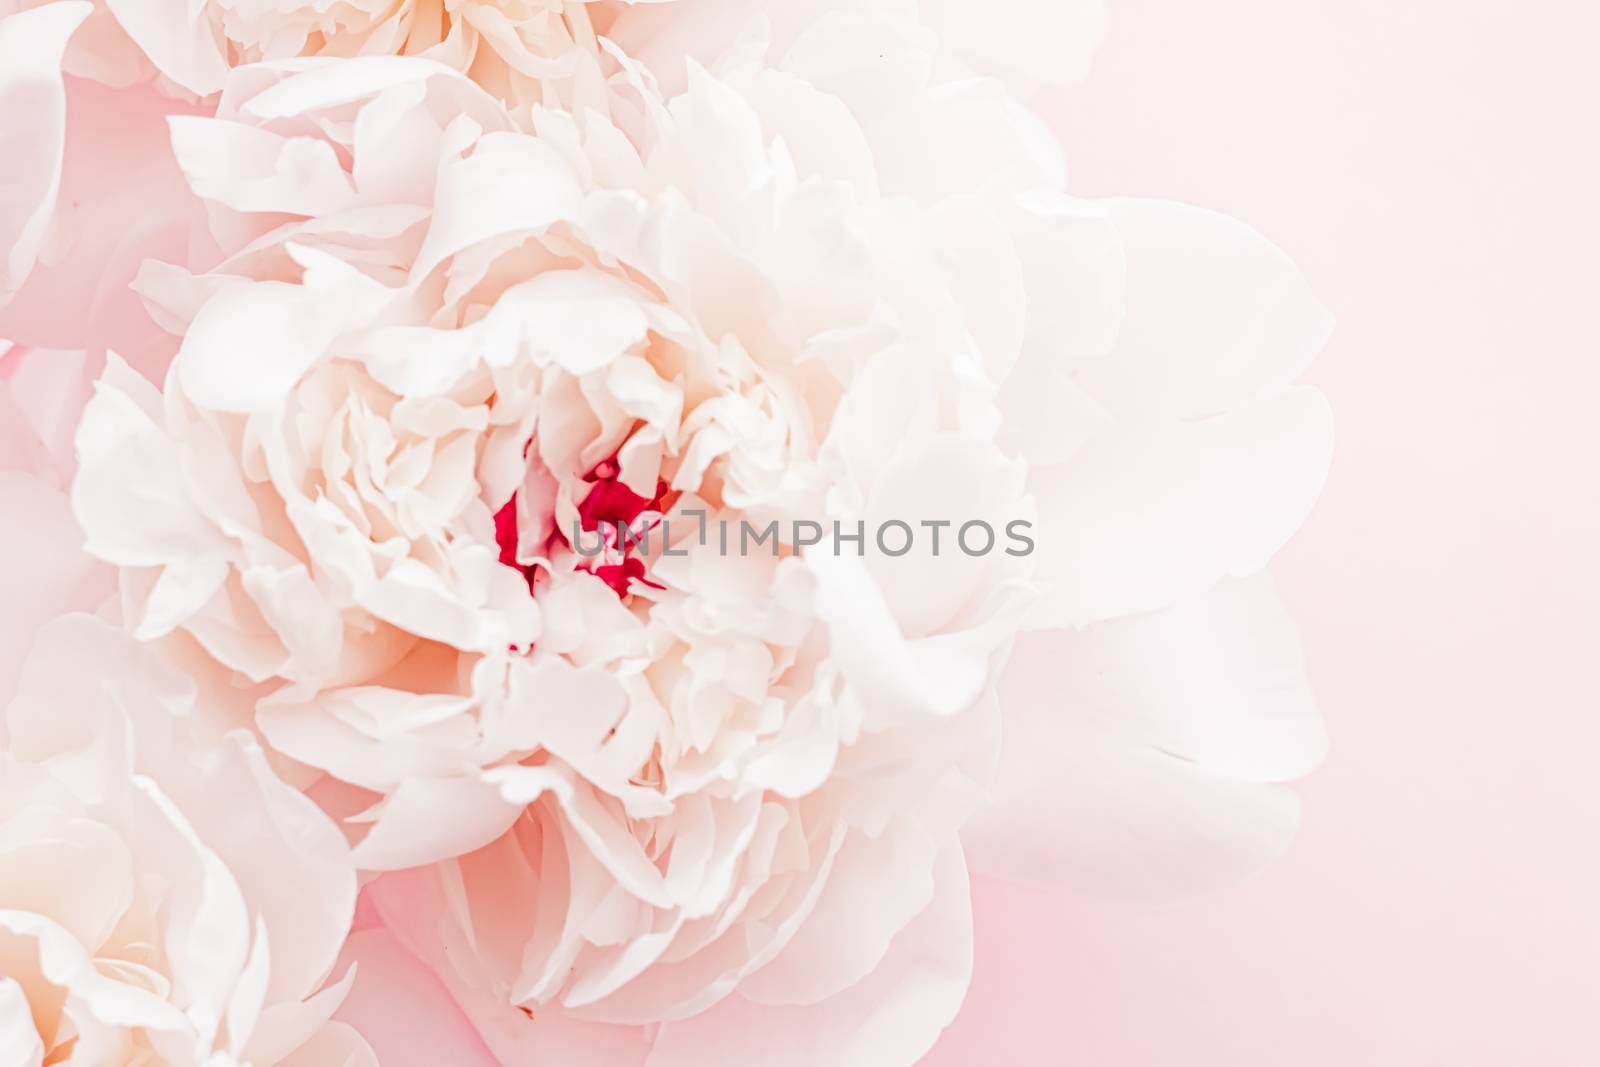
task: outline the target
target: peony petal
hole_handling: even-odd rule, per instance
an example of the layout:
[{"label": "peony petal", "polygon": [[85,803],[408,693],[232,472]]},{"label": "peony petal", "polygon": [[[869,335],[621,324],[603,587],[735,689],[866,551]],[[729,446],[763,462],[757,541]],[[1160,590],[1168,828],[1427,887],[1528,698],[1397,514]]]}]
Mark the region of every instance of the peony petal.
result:
[{"label": "peony petal", "polygon": [[1159,612],[1103,622],[1079,631],[1056,631],[1026,638],[1028,650],[1036,643],[1048,645],[1050,691],[1070,695],[1070,707],[1054,713],[1140,740],[1153,747],[1224,776],[1252,782],[1289,781],[1309,773],[1323,760],[1327,743],[1323,721],[1312,695],[1295,626],[1264,574],[1225,582],[1212,590]]},{"label": "peony petal", "polygon": [[177,805],[150,779],[135,777],[131,800],[134,816],[148,832],[138,841],[151,862],[180,876],[166,903],[161,947],[173,984],[173,1001],[186,1004],[188,1019],[205,1040],[216,1034],[221,1026],[228,996],[248,959],[252,923],[241,888],[221,859],[206,846]]},{"label": "peony petal", "polygon": [[563,217],[572,215],[583,193],[569,163],[544,142],[511,134],[491,133],[482,138],[471,155],[445,164],[440,170],[436,212],[425,242],[411,270],[411,278],[419,283],[450,257],[488,238],[518,232],[539,233]]},{"label": "peony petal", "polygon": [[809,1005],[843,994],[870,976],[882,963],[896,936],[927,907],[935,891],[933,865],[940,843],[908,821],[873,839],[859,833],[848,836],[838,854],[821,896],[780,955],[740,984],[738,995],[761,1005]]},{"label": "peony petal", "polygon": [[[355,984],[335,1016],[367,1036],[379,1063],[449,1064],[453,1067],[493,1067],[497,1065],[443,983],[389,931],[380,927],[355,933],[345,942],[340,968],[356,967]],[[320,1060],[306,1067],[321,1067]]]},{"label": "peony petal", "polygon": [[[52,619],[37,629],[12,702],[5,709],[11,753],[32,763],[48,763],[57,778],[72,785],[76,794],[86,801],[121,800],[119,781],[129,757],[142,758],[146,768],[165,767],[177,724],[191,713],[196,699],[196,682],[177,666],[160,660],[148,646],[93,615],[71,612]],[[83,770],[68,769],[85,755]]]},{"label": "peony petal", "polygon": [[[332,1022],[319,1029],[310,1039],[277,1063],[274,1067],[378,1067],[380,1061],[362,1033],[355,1029],[337,1022]],[[457,1055],[446,1060],[434,1061],[466,1066],[467,1062]],[[392,1026],[385,1025],[382,1030],[393,1033]]]},{"label": "peony petal", "polygon": [[165,1033],[180,1034],[187,1029],[185,1015],[173,1005],[148,991],[102,975],[93,965],[83,946],[67,932],[44,917],[24,912],[0,910],[0,942],[6,934],[30,940],[36,948],[39,972],[45,981],[62,989],[68,989],[83,1013],[97,1022],[113,1027],[140,1027],[154,1035]]},{"label": "peony petal", "polygon": [[410,779],[403,783],[386,798],[378,809],[361,818],[375,823],[364,839],[354,848],[356,866],[368,870],[396,870],[424,865],[481,848],[507,830],[521,814],[522,805],[505,800],[497,787],[476,778]]},{"label": "peony petal", "polygon": [[975,871],[1080,888],[1154,895],[1210,889],[1250,872],[1286,848],[1298,825],[1299,801],[1291,791],[1267,784],[1304,774],[1320,759],[1325,743],[1323,728],[1306,686],[1293,629],[1262,578],[1236,583],[1154,615],[1097,624],[1082,632],[1031,633],[1020,638],[1000,689],[1004,716],[1001,756],[992,784],[992,801],[962,833]]},{"label": "peony petal", "polygon": [[224,1024],[230,1054],[236,1057],[242,1055],[247,1045],[249,1036],[257,1023],[267,995],[272,963],[266,924],[258,915],[255,922],[249,957],[228,1000],[224,1016]]},{"label": "peony petal", "polygon": [[277,778],[253,736],[240,732],[231,736],[199,778],[179,796],[196,830],[227,866],[273,939],[268,1002],[300,999],[315,991],[330,971],[341,941],[350,924],[355,905],[356,877],[345,838],[333,821],[300,792]]},{"label": "peony petal", "polygon": [[1038,578],[1044,592],[1031,621],[1037,626],[1080,626],[1093,621],[1159,609],[1207,589],[1226,576],[1243,576],[1259,571],[1303,522],[1319,495],[1331,461],[1333,430],[1328,403],[1314,390],[1295,389],[1224,416],[1192,422],[1121,422],[1104,432],[1071,463],[1033,471],[1030,477],[1039,505]]},{"label": "peony petal", "polygon": [[112,571],[83,552],[83,535],[73,517],[66,495],[34,477],[14,471],[0,470],[0,573],[0,588],[5,592],[5,610],[0,613],[0,707],[10,699],[22,661],[38,628],[54,616],[71,611],[97,609],[111,594],[115,586]]},{"label": "peony petal", "polygon": [[[219,534],[187,497],[178,447],[165,433],[161,423],[162,399],[156,389],[113,354],[87,406],[75,440],[81,468],[72,488],[73,512],[86,533],[89,553],[122,566],[159,566],[171,563],[199,570],[223,545]],[[222,576],[213,572],[212,590]],[[129,522],[129,516],[140,516],[139,522]]]},{"label": "peony petal", "polygon": [[330,143],[312,138],[291,138],[228,120],[195,116],[175,116],[171,121],[172,147],[194,194],[241,212],[277,212],[309,216],[335,213],[355,205],[355,192]]},{"label": "peony petal", "polygon": [[[353,966],[346,969],[343,976],[304,1001],[291,1001],[268,1005],[263,1011],[241,1059],[250,1064],[279,1064],[295,1050],[310,1042],[318,1048],[317,1036],[327,1027],[334,1012],[341,1006],[354,983],[355,971]],[[336,1046],[342,1048],[347,1043],[341,1038]]]},{"label": "peony petal", "polygon": [[[1299,798],[1287,788],[1226,779],[1179,758],[1091,729],[1055,724],[1043,735],[1027,726],[1011,730],[1006,742],[1041,755],[1025,770],[1003,762],[1004,789],[992,809],[969,829],[974,869],[983,873],[1083,890],[1155,897],[1201,893],[1232,883],[1278,856],[1291,842],[1301,819]],[[1048,717],[1039,714],[1030,725],[1044,723]]]},{"label": "peony petal", "polygon": [[458,93],[451,98],[451,111],[467,114],[487,129],[512,128],[502,109],[463,74],[433,60],[419,57],[365,55],[316,62],[310,66],[299,62],[262,64],[261,69],[287,74],[252,97],[240,108],[245,115],[262,120],[282,119],[331,109],[375,97],[394,87],[438,79],[449,83]]},{"label": "peony petal", "polygon": [[222,89],[229,67],[225,41],[220,30],[211,23],[212,11],[207,5],[190,4],[184,0],[105,0],[109,9],[136,44],[163,74],[182,87],[199,96],[207,96]]},{"label": "peony petal", "polygon": [[[420,870],[384,875],[369,891],[389,931],[384,936],[395,938],[420,960],[441,985],[430,988],[420,975],[414,975],[407,987],[423,986],[430,1001],[440,993],[453,998],[462,1016],[482,1040],[484,1063],[513,1064],[603,1064],[607,1067],[641,1067],[648,1050],[641,1028],[593,1023],[572,1019],[553,1004],[536,1009],[531,1017],[488,988],[476,988],[464,980],[442,938],[444,904],[436,871]],[[458,1025],[444,1005],[436,1003],[423,1018],[433,1017],[455,1039]],[[482,1048],[477,1041],[462,1041],[463,1057]]]},{"label": "peony petal", "polygon": [[255,724],[277,751],[364,789],[387,792],[409,778],[447,777],[469,767],[460,747],[474,742],[478,732],[470,715],[472,699],[439,694],[421,695],[377,687],[363,687],[321,692],[312,700],[303,702],[285,697],[259,703]]},{"label": "peony petal", "polygon": [[45,1051],[41,1037],[34,1024],[26,994],[18,982],[11,978],[0,976],[0,1062],[21,1067],[41,1067]]},{"label": "peony petal", "polygon": [[194,108],[146,85],[120,91],[74,79],[67,86],[68,125],[58,211],[59,240],[52,242],[49,259],[39,262],[15,300],[0,310],[0,335],[37,347],[86,350],[97,360],[106,349],[115,350],[153,381],[161,381],[178,343],[154,321],[131,284],[147,257],[185,263],[197,268],[214,259],[213,242],[200,231],[201,204],[189,191],[170,151],[167,117]]},{"label": "peony petal", "polygon": [[918,640],[906,640],[879,589],[872,583],[863,561],[854,555],[822,553],[807,556],[808,565],[817,579],[817,611],[828,625],[833,654],[843,674],[881,723],[922,716],[950,717],[968,709],[979,698],[988,679],[986,656],[992,647],[981,635],[940,635]]},{"label": "peony petal", "polygon": [[25,408],[6,381],[0,379],[0,470],[30,474],[51,485],[59,487],[65,482],[64,476],[50,450],[41,439],[36,428],[32,425]]},{"label": "peony petal", "polygon": [[[76,429],[92,390],[87,354],[81,351],[55,351],[24,348],[5,354],[9,381],[0,383],[0,426],[14,418],[18,423],[0,430],[0,469],[18,469],[57,479],[64,488],[76,466],[72,443]],[[29,441],[22,444],[38,457],[35,467],[19,461],[10,442],[12,436],[35,437],[45,453],[40,458]]]},{"label": "peony petal", "polygon": [[0,187],[0,306],[4,306],[25,282],[50,233],[62,174],[67,105],[60,67],[69,37],[92,11],[91,4],[67,0],[0,17],[0,128],[0,159],[5,160],[5,172]]},{"label": "peony petal", "polygon": [[303,247],[291,247],[291,252],[306,270],[301,285],[270,281],[227,287],[216,292],[201,308],[184,337],[175,366],[185,390],[197,404],[220,411],[247,412],[272,409],[350,324],[372,314],[394,296],[388,289],[335,257]]},{"label": "peony petal", "polygon": [[584,777],[607,791],[620,791],[648,753],[639,751],[629,740],[623,721],[628,711],[625,691],[613,673],[597,669],[581,670],[559,658],[549,658],[530,665],[514,664],[509,706],[485,717],[484,731],[500,747],[533,751],[542,749],[567,762]]},{"label": "peony petal", "polygon": [[5,856],[4,870],[0,870],[0,899],[8,909],[44,914],[84,945],[100,945],[110,935],[135,897],[134,866],[127,845],[111,827],[87,818],[74,818],[42,808],[24,808],[0,826],[0,853]]},{"label": "peony petal", "polygon": [[1116,416],[1191,418],[1211,416],[1236,408],[1264,391],[1289,384],[1307,368],[1329,339],[1334,322],[1288,256],[1249,226],[1216,212],[1160,200],[1116,199],[1103,202],[1121,238],[1126,257],[1126,316],[1112,354],[1081,369],[1078,383]]},{"label": "peony petal", "polygon": [[971,970],[972,934],[967,872],[959,845],[952,843],[943,848],[934,868],[933,900],[895,936],[884,959],[870,976],[848,989],[817,1004],[802,1007],[758,1005],[735,995],[692,1019],[661,1025],[645,1067],[700,1067],[706,1063],[760,1064],[764,1067],[871,1067],[914,1063],[930,1049],[941,1031],[954,1017],[965,996]]}]

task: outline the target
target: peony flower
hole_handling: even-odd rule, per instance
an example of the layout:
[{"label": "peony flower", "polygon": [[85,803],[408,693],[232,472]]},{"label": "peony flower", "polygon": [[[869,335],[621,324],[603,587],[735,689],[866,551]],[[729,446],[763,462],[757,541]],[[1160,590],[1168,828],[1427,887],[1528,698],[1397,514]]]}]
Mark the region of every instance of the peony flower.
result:
[{"label": "peony flower", "polygon": [[[1195,841],[1234,867],[1260,862],[1293,832],[1292,797],[1271,784],[1300,774],[1320,753],[1320,725],[1298,682],[1297,647],[1255,574],[1305,515],[1325,473],[1330,432],[1321,399],[1289,385],[1324,339],[1328,322],[1282,254],[1241,225],[1180,205],[1072,200],[1054,140],[993,81],[968,78],[925,25],[876,11],[821,10],[804,22],[741,22],[725,50],[586,41],[583,107],[513,107],[460,70],[427,58],[382,56],[259,63],[227,74],[214,117],[176,119],[173,148],[226,256],[213,271],[149,266],[138,287],[181,348],[160,391],[112,360],[80,428],[73,505],[92,554],[120,568],[120,609],[137,639],[204,650],[252,700],[253,725],[327,810],[346,816],[358,866],[387,874],[374,892],[392,927],[437,970],[503,1061],[573,1063],[603,1042],[650,1066],[745,1061],[786,1046],[805,1064],[912,1064],[958,1009],[971,965],[965,850],[994,870],[1050,879],[1086,875],[1152,890],[1209,879]],[[888,550],[874,536],[898,522],[912,529],[1035,530],[1036,551]],[[1001,708],[995,684],[1022,630],[1022,648],[1053,663],[1032,701]],[[774,530],[752,550],[719,537]]]},{"label": "peony flower", "polygon": [[[954,835],[995,726],[986,686],[1022,613],[1024,561],[1002,554],[854,558],[784,550],[726,554],[688,525],[628,583],[587,564],[574,543],[598,513],[781,523],[1026,519],[1022,464],[998,448],[988,376],[943,261],[971,229],[1030,217],[1007,193],[953,193],[911,172],[890,177],[927,204],[864,189],[770,145],[762,121],[782,122],[795,77],[770,81],[760,66],[709,76],[670,106],[621,80],[615,121],[538,111],[531,137],[470,82],[425,62],[377,61],[241,71],[215,119],[180,122],[175,144],[197,190],[225,208],[223,225],[249,231],[263,212],[298,203],[307,221],[277,224],[204,279],[152,270],[143,288],[173,319],[191,318],[163,398],[114,365],[84,419],[74,500],[94,553],[124,567],[124,609],[142,639],[182,630],[247,680],[281,686],[260,701],[256,724],[277,750],[371,795],[357,862],[383,870],[443,861],[463,890],[462,926],[513,921],[481,936],[504,949],[471,967],[471,981],[533,1011],[628,1025],[692,1016],[730,994],[788,1004],[845,995],[884,961],[893,937],[950,887],[961,862]],[[965,980],[962,921],[931,1020],[898,1037],[914,1055],[956,1009]],[[386,112],[433,161],[395,160],[390,141],[364,141]],[[1023,169],[1032,126],[997,95],[957,101],[1019,122]],[[878,920],[842,954],[840,921],[853,910]],[[519,912],[506,889],[536,893],[546,904]]]},{"label": "peony flower", "polygon": [[207,738],[212,696],[197,703],[196,668],[184,671],[92,617],[68,615],[42,628],[6,715],[7,744],[0,751],[0,1057],[20,1067],[69,1062],[94,1067],[126,1065],[353,1065],[377,1063],[354,1030],[328,1020],[350,979],[318,992],[340,948],[354,903],[355,875],[339,830],[308,799],[279,780],[248,733]]},{"label": "peony flower", "polygon": [[0,619],[0,969],[0,1063],[160,1064],[349,1065],[373,1062],[362,1041],[341,1024],[325,1024],[349,982],[318,992],[350,923],[355,871],[339,830],[298,792],[280,781],[248,732],[249,712],[214,665],[179,648],[138,645],[118,629],[73,610],[98,608],[114,590],[106,568],[86,555],[63,488],[72,476],[71,434],[87,396],[84,354],[6,347],[0,354],[0,502],[9,517],[0,578],[8,598]]}]

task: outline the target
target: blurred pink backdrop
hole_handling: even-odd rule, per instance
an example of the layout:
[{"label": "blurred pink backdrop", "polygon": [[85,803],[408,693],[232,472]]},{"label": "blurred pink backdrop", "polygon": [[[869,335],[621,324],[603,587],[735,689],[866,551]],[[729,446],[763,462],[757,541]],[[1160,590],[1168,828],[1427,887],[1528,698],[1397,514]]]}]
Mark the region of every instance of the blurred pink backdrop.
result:
[{"label": "blurred pink backdrop", "polygon": [[[1313,377],[1335,403],[1341,442],[1324,501],[1275,570],[1300,622],[1335,747],[1324,769],[1303,785],[1307,820],[1294,851],[1252,882],[1222,896],[1163,907],[1070,896],[982,881],[975,886],[977,966],[969,1003],[925,1064],[1246,1067],[1580,1067],[1600,1063],[1600,647],[1600,173],[1593,112],[1600,95],[1595,6],[1567,0],[1111,0],[1114,27],[1087,86],[1039,99],[1068,143],[1080,195],[1137,194],[1186,200],[1245,218],[1290,251],[1341,323]],[[440,991],[418,969],[405,1004],[361,981],[343,1013],[367,1030],[385,1065],[494,1063],[462,1021],[445,1019],[426,1034],[396,1028]],[[355,940],[350,953],[389,977],[418,968],[380,929]]]},{"label": "blurred pink backdrop", "polygon": [[1596,5],[1563,0],[1111,0],[1113,30],[1085,87],[1044,100],[1073,155],[1077,193],[1161,195],[1217,208],[1252,222],[1294,256],[1341,324],[1311,377],[1333,401],[1341,438],[1324,501],[1274,570],[1301,626],[1334,746],[1326,766],[1303,786],[1307,819],[1294,851],[1252,882],[1217,898],[1155,909],[981,883],[976,889],[977,975],[965,1012],[925,1063],[930,1067],[1000,1064],[1275,1067],[1590,1065],[1600,1062],[1600,245],[1600,72]]}]

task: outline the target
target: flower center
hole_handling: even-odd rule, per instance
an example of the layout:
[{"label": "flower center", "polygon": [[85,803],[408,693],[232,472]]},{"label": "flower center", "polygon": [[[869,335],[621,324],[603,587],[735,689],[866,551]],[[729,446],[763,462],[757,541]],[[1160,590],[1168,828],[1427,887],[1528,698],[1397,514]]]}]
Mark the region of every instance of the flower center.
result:
[{"label": "flower center", "polygon": [[[648,535],[662,521],[667,482],[658,480],[655,496],[647,499],[631,490],[620,480],[620,468],[613,458],[600,464],[584,478],[592,486],[578,506],[580,535],[589,535],[578,548],[578,568],[596,575],[620,597],[628,596],[633,580],[658,589],[663,587],[646,579],[646,564],[640,553],[648,543]],[[500,562],[521,571],[533,591],[537,567],[518,564],[517,555],[520,537],[517,514],[518,498],[515,494],[495,516],[496,540],[500,550]],[[564,546],[573,547],[565,531],[557,530],[554,535]]]}]

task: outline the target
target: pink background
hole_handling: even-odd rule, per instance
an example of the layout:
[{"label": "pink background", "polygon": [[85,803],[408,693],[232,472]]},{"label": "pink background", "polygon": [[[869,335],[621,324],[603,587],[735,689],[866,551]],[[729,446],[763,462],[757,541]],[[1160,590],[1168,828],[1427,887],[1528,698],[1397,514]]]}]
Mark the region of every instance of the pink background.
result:
[{"label": "pink background", "polygon": [[1044,99],[1074,157],[1078,193],[1162,195],[1220,209],[1250,221],[1294,255],[1341,325],[1312,378],[1328,392],[1339,420],[1340,447],[1323,502],[1275,571],[1301,626],[1335,747],[1324,768],[1305,784],[1306,823],[1294,851],[1252,882],[1220,897],[1156,909],[987,884],[977,886],[977,976],[967,1008],[925,1064],[1225,1065],[1232,1067],[1593,1065],[1600,1062],[1600,329],[1600,180],[1596,6],[1583,0],[1112,0],[1113,30],[1087,86]]}]

